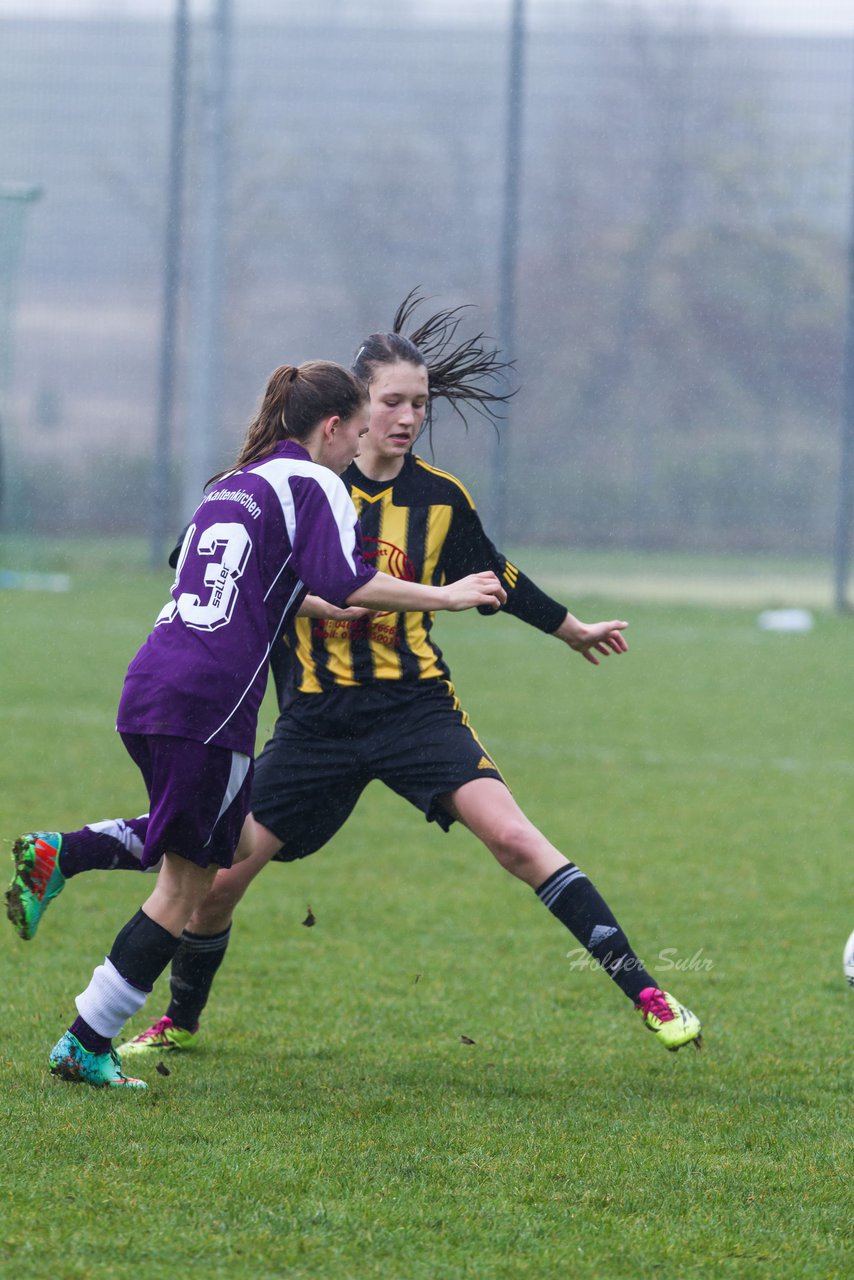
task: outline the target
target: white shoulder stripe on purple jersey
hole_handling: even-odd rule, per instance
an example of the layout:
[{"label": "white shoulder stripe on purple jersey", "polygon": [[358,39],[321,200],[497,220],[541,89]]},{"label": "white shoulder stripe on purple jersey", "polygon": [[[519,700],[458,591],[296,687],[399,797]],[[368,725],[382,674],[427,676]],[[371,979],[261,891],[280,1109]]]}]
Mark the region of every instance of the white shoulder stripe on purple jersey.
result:
[{"label": "white shoulder stripe on purple jersey", "polygon": [[296,510],[290,482],[293,478],[308,478],[319,487],[328,501],[334,521],[338,529],[342,552],[350,568],[355,572],[355,529],[357,518],[355,508],[343,482],[334,472],[313,462],[286,457],[269,459],[251,470],[267,481],[276,493],[281,505],[289,539],[293,545],[296,532]]}]

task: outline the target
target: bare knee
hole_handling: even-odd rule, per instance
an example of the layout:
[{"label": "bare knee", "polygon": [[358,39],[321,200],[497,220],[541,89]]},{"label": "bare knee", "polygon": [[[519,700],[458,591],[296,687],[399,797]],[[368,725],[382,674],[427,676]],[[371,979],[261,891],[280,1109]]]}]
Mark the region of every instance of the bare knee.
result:
[{"label": "bare knee", "polygon": [[513,875],[529,883],[539,882],[544,849],[551,847],[539,831],[523,816],[514,815],[499,821],[486,842],[490,850],[503,868]]},{"label": "bare knee", "polygon": [[205,936],[221,932],[229,927],[236,907],[246,890],[250,881],[243,876],[232,875],[230,871],[221,870],[217,874],[204,900],[197,908],[187,926],[188,931]]},{"label": "bare knee", "polygon": [[209,905],[211,912],[226,913],[230,916],[243,895],[247,886],[239,883],[223,875],[218,874],[206,899],[205,906]]},{"label": "bare knee", "polygon": [[450,814],[464,823],[486,846],[508,872],[534,888],[539,887],[553,872],[566,863],[566,859],[528,819],[502,783],[493,779],[475,779],[443,799]]}]

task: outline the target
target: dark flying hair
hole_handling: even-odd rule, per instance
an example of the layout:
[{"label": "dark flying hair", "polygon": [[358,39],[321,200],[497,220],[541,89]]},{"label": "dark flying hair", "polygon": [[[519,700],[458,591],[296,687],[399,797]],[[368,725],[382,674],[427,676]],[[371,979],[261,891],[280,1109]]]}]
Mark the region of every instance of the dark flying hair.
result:
[{"label": "dark flying hair", "polygon": [[470,304],[438,311],[404,334],[412,323],[414,313],[426,300],[416,288],[410,291],[395,313],[391,332],[371,334],[360,346],[353,361],[353,372],[369,386],[380,366],[403,361],[427,368],[429,397],[425,425],[430,433],[432,425],[431,407],[433,401],[444,398],[467,427],[464,407],[468,405],[494,423],[501,418],[500,406],[506,405],[517,389],[507,389],[507,381],[514,363],[500,360],[498,347],[488,346],[490,341],[482,331],[463,341],[456,336],[465,312],[471,309]]},{"label": "dark flying hair", "polygon": [[335,414],[345,421],[359,410],[369,398],[366,384],[343,366],[329,361],[309,361],[298,366],[284,365],[276,369],[269,377],[259,409],[247,428],[243,444],[232,467],[214,476],[209,484],[234,470],[267,457],[282,440],[291,439],[299,442],[305,440],[320,421]]}]

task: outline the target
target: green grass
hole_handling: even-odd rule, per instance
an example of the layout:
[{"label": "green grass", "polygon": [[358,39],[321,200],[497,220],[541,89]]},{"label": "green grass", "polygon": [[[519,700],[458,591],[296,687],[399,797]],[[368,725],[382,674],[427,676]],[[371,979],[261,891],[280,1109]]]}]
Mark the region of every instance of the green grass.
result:
[{"label": "green grass", "polygon": [[[8,926],[0,941],[5,994],[0,1069],[5,1154],[0,1170],[0,1272],[11,1275],[102,1278],[140,1274],[407,1280],[532,1277],[845,1277],[852,1271],[850,1056],[854,1001],[841,976],[841,948],[853,925],[850,870],[854,757],[851,716],[852,622],[822,613],[805,636],[760,633],[754,611],[588,598],[571,601],[581,617],[628,615],[631,652],[596,669],[511,618],[447,617],[437,623],[464,704],[528,814],[600,885],[649,967],[705,1020],[705,1051],[665,1055],[603,974],[573,967],[574,940],[461,829],[443,837],[403,802],[375,785],[329,848],[295,867],[270,867],[242,904],[197,1055],[168,1059],[168,1078],[148,1069],[149,1093],[123,1097],[63,1085],[47,1076],[45,1056],[73,1012],[73,999],[143,894],[136,876],[94,874],[71,883],[32,944],[20,944]],[[165,596],[169,573],[148,573],[140,549],[128,548],[126,571],[107,545],[17,559],[15,566],[72,573],[70,593],[2,592],[3,717],[0,839],[35,825],[64,828],[145,808],[139,779],[111,728],[124,669]],[[162,979],[148,1010],[160,1014],[167,995]],[[318,924],[301,927],[310,903]],[[275,714],[265,703],[262,736]]]}]

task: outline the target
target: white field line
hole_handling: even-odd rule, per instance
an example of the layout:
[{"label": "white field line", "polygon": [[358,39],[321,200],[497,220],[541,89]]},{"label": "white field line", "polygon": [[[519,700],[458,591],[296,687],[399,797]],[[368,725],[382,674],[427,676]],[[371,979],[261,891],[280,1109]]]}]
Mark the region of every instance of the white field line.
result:
[{"label": "white field line", "polygon": [[[818,773],[843,777],[854,777],[854,759],[830,760],[824,757],[809,758],[782,756],[737,756],[730,753],[703,752],[691,755],[681,752],[670,754],[645,749],[635,750],[587,744],[575,747],[565,746],[560,749],[560,757],[583,764],[592,762],[610,766],[662,768],[686,771],[705,768],[743,773],[751,771],[799,775]],[[513,743],[511,739],[501,740],[501,736],[491,733],[489,737],[490,746],[496,748],[495,755],[500,761],[503,751],[512,751]],[[554,759],[557,753],[555,749],[544,746],[539,753],[535,748],[525,752],[528,757],[540,755]]]},{"label": "white field line", "polygon": [[561,573],[547,572],[537,573],[536,579],[542,587],[562,599],[583,595],[604,596],[615,599],[669,603],[703,604],[739,607],[771,608],[780,606],[828,609],[832,607],[832,586],[829,570],[826,579],[808,575],[731,576],[699,574],[691,577],[651,572],[623,573],[584,571]]}]

